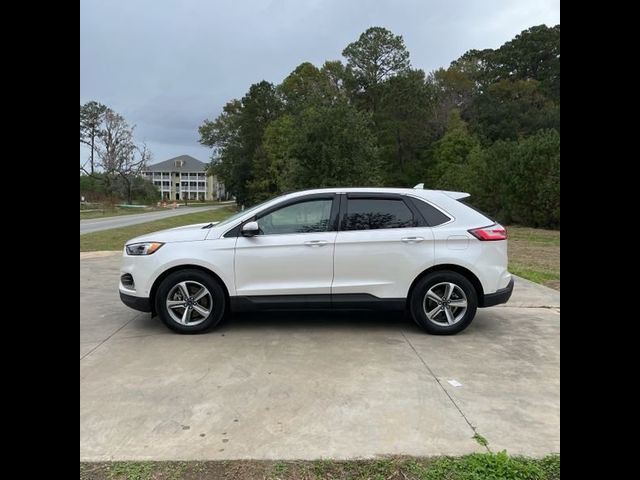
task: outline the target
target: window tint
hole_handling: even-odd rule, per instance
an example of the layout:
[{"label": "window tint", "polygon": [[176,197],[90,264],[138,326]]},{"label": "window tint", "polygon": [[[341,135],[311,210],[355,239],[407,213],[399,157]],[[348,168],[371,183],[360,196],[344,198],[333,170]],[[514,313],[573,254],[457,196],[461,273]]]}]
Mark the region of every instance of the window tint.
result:
[{"label": "window tint", "polygon": [[322,232],[327,231],[330,217],[332,203],[332,199],[323,199],[303,202],[287,206],[268,214],[257,220],[259,227],[263,234],[282,234],[301,233]]},{"label": "window tint", "polygon": [[343,226],[343,230],[363,230],[374,229],[405,228],[415,226],[413,215],[411,211],[401,199],[359,199],[348,199],[346,213]]},{"label": "window tint", "polygon": [[431,205],[423,201],[413,198],[412,200],[414,204],[419,211],[422,215],[429,226],[435,226],[440,225],[449,221],[450,217],[446,215]]}]

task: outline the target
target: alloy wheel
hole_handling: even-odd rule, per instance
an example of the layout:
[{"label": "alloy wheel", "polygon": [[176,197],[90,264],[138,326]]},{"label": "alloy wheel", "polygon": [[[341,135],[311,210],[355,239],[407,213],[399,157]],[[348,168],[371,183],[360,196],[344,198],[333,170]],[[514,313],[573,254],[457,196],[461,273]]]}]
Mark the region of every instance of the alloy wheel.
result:
[{"label": "alloy wheel", "polygon": [[462,288],[454,283],[448,282],[443,282],[435,285],[430,288],[425,295],[423,303],[424,313],[431,322],[443,326],[450,326],[459,322],[464,316],[467,310],[467,298]]},{"label": "alloy wheel", "polygon": [[166,303],[167,310],[172,319],[179,324],[187,326],[195,326],[205,321],[211,313],[213,305],[213,297],[207,288],[199,282],[193,281],[184,281],[175,285],[169,292],[167,296]]}]

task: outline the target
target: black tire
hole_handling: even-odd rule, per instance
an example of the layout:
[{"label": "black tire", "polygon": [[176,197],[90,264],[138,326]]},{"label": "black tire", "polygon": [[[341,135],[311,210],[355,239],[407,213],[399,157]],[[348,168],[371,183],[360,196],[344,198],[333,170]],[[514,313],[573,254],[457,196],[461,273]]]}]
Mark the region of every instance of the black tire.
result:
[{"label": "black tire", "polygon": [[[455,334],[463,330],[469,326],[475,316],[477,308],[477,293],[471,282],[464,276],[456,272],[443,270],[428,274],[418,281],[412,292],[409,305],[410,312],[415,322],[426,331],[431,334],[440,335],[450,335]],[[460,319],[451,325],[444,325],[439,322],[430,320],[425,311],[424,304],[426,294],[431,288],[441,283],[450,283],[455,285],[461,289],[466,297],[466,310]],[[446,322],[445,317],[440,320]],[[443,311],[440,316],[444,315]]]},{"label": "black tire", "polygon": [[[155,298],[155,309],[164,324],[172,330],[179,333],[186,334],[201,333],[218,325],[223,318],[226,306],[226,298],[224,290],[217,280],[205,272],[195,269],[184,269],[169,274],[159,285]],[[191,314],[197,317],[194,321],[194,325],[180,323],[173,318],[166,304],[169,293],[176,299],[174,289],[182,282],[195,282],[187,283],[187,287],[193,289],[188,291],[194,296],[196,292],[194,288],[198,284],[204,286],[210,294],[210,301],[208,297],[203,298],[205,309],[208,305],[209,315],[205,317],[196,312]],[[179,306],[175,311],[176,317],[185,311]]]}]

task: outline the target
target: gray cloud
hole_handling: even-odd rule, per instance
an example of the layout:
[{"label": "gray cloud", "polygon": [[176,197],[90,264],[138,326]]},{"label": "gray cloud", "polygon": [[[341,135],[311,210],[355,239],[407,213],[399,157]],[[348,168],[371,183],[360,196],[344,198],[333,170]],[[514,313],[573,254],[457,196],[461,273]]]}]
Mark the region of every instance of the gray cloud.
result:
[{"label": "gray cloud", "polygon": [[157,162],[184,152],[206,161],[210,151],[198,144],[197,128],[205,118],[215,118],[229,99],[241,97],[251,84],[264,79],[278,83],[301,62],[310,61],[318,65],[329,59],[340,59],[342,49],[368,27],[379,24],[402,36],[411,54],[412,65],[428,72],[447,65],[469,49],[495,48],[530,26],[545,23],[550,26],[559,23],[559,0],[387,0],[274,0],[270,1],[206,0],[81,0],[80,51],[81,88],[80,103],[96,100],[109,105],[137,126],[136,137],[150,146]]}]

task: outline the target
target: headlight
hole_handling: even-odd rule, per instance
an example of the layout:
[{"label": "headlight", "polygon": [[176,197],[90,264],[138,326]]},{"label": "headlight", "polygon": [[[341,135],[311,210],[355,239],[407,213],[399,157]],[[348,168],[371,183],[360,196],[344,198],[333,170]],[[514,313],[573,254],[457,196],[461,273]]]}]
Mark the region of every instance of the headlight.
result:
[{"label": "headlight", "polygon": [[126,253],[129,255],[151,255],[161,247],[164,243],[156,242],[141,242],[143,243],[138,243],[126,245]]}]

